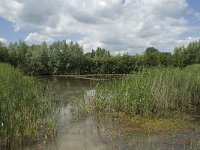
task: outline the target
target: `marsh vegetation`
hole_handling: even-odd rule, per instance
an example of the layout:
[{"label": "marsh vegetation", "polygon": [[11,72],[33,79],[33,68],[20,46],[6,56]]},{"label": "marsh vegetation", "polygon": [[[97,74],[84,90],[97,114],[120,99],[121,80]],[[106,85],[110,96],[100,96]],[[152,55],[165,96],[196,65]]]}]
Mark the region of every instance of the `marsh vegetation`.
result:
[{"label": "marsh vegetation", "polygon": [[95,99],[94,101],[95,105],[94,109],[101,110],[107,112],[124,112],[125,114],[147,116],[160,116],[158,117],[170,116],[179,113],[179,114],[188,113],[195,113],[198,111],[200,104],[200,65],[192,65],[194,66],[189,66],[183,69],[173,68],[164,68],[146,69],[140,72],[134,73],[126,76],[120,81],[112,81],[104,84],[97,87]]},{"label": "marsh vegetation", "polygon": [[[24,148],[28,145],[28,149],[35,149],[35,145],[42,145],[44,149],[62,149],[66,148],[71,149],[75,148],[80,149],[88,144],[89,149],[94,149],[96,144],[101,149],[170,149],[199,149],[200,145],[200,130],[199,126],[200,114],[199,110],[200,106],[200,69],[199,60],[200,41],[191,43],[186,47],[175,48],[174,54],[161,52],[152,47],[147,48],[143,55],[131,55],[127,54],[119,55],[111,55],[109,51],[99,48],[89,53],[84,54],[82,48],[76,43],[56,42],[49,46],[45,43],[29,46],[25,43],[21,41],[18,43],[10,43],[8,46],[0,44],[0,141],[0,147],[11,149]],[[38,76],[35,78],[25,75],[55,75],[53,76]],[[76,141],[82,141],[82,145],[76,145]],[[50,140],[53,135],[55,143]],[[3,62],[10,63],[5,65]],[[71,143],[74,143],[71,148]]]},{"label": "marsh vegetation", "polygon": [[45,96],[45,91],[41,90],[37,83],[36,83],[35,79],[23,75],[19,70],[14,68],[7,64],[0,64],[0,92],[1,90],[0,99],[0,147],[6,147],[10,149],[18,145],[30,142],[37,142],[38,140],[42,140],[48,136],[55,131],[55,127],[54,108],[50,97]]}]

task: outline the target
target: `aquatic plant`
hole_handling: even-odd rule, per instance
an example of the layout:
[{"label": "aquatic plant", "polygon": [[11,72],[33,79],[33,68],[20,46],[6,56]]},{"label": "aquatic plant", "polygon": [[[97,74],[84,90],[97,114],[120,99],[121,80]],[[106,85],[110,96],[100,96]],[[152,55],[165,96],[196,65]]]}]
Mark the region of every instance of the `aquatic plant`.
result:
[{"label": "aquatic plant", "polygon": [[53,114],[54,110],[53,105],[50,98],[46,97],[43,90],[36,84],[35,80],[31,77],[24,76],[19,70],[14,68],[7,64],[0,64],[0,147],[7,147],[11,148],[16,146],[18,144],[22,144],[26,142],[36,142],[46,137],[54,131],[55,123],[54,115]]},{"label": "aquatic plant", "polygon": [[113,112],[123,112],[127,114],[133,115],[152,116],[167,116],[172,115],[175,113],[192,113],[196,111],[200,105],[200,65],[190,66],[184,69],[172,68],[163,68],[147,69],[140,72],[131,74],[124,77],[121,81],[107,82],[107,84],[99,85],[96,90],[96,95],[94,101],[94,110],[98,111]]}]

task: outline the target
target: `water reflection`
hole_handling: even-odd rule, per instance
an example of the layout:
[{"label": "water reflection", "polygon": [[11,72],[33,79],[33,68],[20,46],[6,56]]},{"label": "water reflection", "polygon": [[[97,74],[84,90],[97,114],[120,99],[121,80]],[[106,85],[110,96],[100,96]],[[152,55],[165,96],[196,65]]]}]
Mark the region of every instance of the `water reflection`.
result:
[{"label": "water reflection", "polygon": [[98,116],[100,115],[89,116],[87,115],[77,119],[76,115],[74,115],[74,106],[69,103],[67,103],[73,99],[81,99],[85,102],[91,100],[95,94],[94,88],[100,81],[96,81],[80,79],[69,78],[63,77],[51,77],[47,78],[39,78],[40,83],[44,86],[44,88],[48,87],[50,93],[54,94],[57,100],[67,102],[65,105],[60,106],[59,111],[59,116],[57,125],[58,127],[56,138],[51,140],[46,141],[42,141],[38,144],[33,146],[24,147],[23,149],[28,150],[38,149],[57,150],[125,150],[139,149],[143,150],[166,149],[191,149],[193,145],[191,145],[191,141],[195,139],[198,141],[194,141],[197,143],[200,138],[200,133],[190,131],[174,135],[174,136],[166,136],[155,134],[156,133],[146,134],[137,133],[123,134],[124,128],[128,128],[114,118],[107,116]]},{"label": "water reflection", "polygon": [[75,97],[76,98],[82,98],[86,93],[88,96],[88,92],[92,92],[96,83],[95,81],[89,81],[81,79],[77,79],[68,77],[69,78],[63,77],[47,77],[49,78],[43,77],[42,79],[42,77],[38,79],[43,86],[48,88],[50,91],[55,92],[56,98],[56,99],[63,100],[67,100],[67,99]]}]

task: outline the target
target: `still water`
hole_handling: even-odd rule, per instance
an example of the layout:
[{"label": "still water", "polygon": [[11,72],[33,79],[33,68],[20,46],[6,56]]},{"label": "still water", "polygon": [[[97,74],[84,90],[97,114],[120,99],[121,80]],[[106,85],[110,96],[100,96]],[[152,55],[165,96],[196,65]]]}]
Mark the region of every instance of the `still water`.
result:
[{"label": "still water", "polygon": [[132,133],[128,135],[124,135],[121,131],[128,127],[123,126],[123,122],[119,122],[115,119],[107,116],[103,116],[97,117],[97,115],[83,115],[77,116],[77,112],[73,110],[75,106],[70,103],[73,100],[80,99],[86,102],[92,100],[95,93],[94,87],[100,82],[106,82],[104,81],[97,81],[82,79],[77,79],[70,77],[44,77],[38,79],[41,84],[44,88],[48,87],[50,93],[55,96],[56,100],[64,102],[64,104],[59,107],[58,113],[57,132],[55,138],[45,141],[41,140],[38,144],[24,147],[19,149],[30,150],[40,149],[51,150],[130,150],[138,149],[145,150],[149,150],[160,149],[164,150],[179,149],[191,149],[195,148],[194,143],[200,145],[200,133],[195,131],[187,131],[177,134],[168,136],[164,135],[160,136],[159,134],[155,133],[144,134],[138,133]]}]

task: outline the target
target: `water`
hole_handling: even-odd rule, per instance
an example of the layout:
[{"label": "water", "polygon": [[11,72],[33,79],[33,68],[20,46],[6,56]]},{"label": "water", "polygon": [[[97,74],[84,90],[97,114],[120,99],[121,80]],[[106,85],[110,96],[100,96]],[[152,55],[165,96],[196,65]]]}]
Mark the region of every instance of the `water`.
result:
[{"label": "water", "polygon": [[36,145],[29,145],[18,149],[31,150],[39,149],[56,150],[122,150],[126,149],[129,150],[136,149],[147,150],[162,149],[166,150],[171,149],[192,149],[194,148],[193,144],[200,143],[200,133],[193,131],[187,131],[173,135],[161,135],[157,133],[141,134],[143,133],[134,133],[130,132],[130,134],[124,134],[123,131],[128,127],[114,118],[108,116],[88,115],[82,115],[78,117],[76,112],[74,104],[70,103],[74,100],[81,99],[86,103],[92,99],[95,93],[94,86],[100,82],[105,82],[103,81],[95,81],[82,79],[78,79],[62,77],[47,77],[43,78],[38,79],[42,86],[50,88],[50,93],[55,96],[55,99],[64,102],[59,108],[57,127],[58,128],[57,133],[55,138],[46,141],[42,140]]}]

